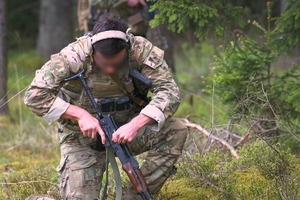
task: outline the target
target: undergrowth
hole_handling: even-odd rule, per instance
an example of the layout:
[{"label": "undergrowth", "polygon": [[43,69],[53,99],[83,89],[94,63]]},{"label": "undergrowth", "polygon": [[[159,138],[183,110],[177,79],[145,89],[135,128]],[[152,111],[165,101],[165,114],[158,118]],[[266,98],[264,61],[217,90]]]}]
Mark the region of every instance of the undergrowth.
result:
[{"label": "undergrowth", "polygon": [[[218,145],[213,148],[208,148],[214,145],[213,141],[209,141],[203,134],[194,132],[190,135],[196,144],[203,147],[201,151],[194,148],[190,153],[189,147],[177,164],[178,173],[169,180],[155,199],[181,200],[200,199],[299,199],[300,168],[300,161],[286,149],[290,147],[295,148],[299,143],[292,142],[295,140],[281,140],[282,144],[275,147],[276,151],[262,141],[258,141],[242,146],[238,149],[241,159],[235,159],[225,150]],[[55,169],[60,160],[57,130],[55,125],[50,127],[40,118],[31,113],[23,104],[22,98],[23,94],[22,90],[31,82],[36,69],[40,68],[44,61],[37,56],[34,51],[20,52],[13,51],[9,53],[9,59],[8,96],[9,102],[10,122],[7,126],[0,129],[0,199],[24,199],[31,194],[47,194],[57,199],[59,194],[58,187],[59,177]],[[228,108],[221,103],[214,95],[202,93],[205,86],[204,77],[208,74],[212,56],[216,51],[212,44],[204,43],[193,48],[183,45],[184,54],[176,57],[176,65],[177,71],[176,78],[182,91],[182,102],[175,116],[181,118],[187,117],[197,123],[209,129],[217,123],[226,125],[228,117],[226,113]],[[114,193],[113,180],[111,179],[109,193]],[[242,126],[237,134],[243,135],[244,131]],[[126,175],[122,174],[122,179],[126,181]],[[200,57],[196,52],[201,52]],[[288,139],[284,135],[283,139]]]},{"label": "undergrowth", "polygon": [[179,164],[178,173],[162,188],[159,199],[176,199],[180,200],[197,199],[300,199],[300,160],[298,159],[287,150],[283,149],[280,144],[270,147],[264,141],[258,140],[255,142],[249,143],[238,150],[242,158],[238,159],[230,157],[221,150],[217,150],[203,154],[197,153],[190,157],[184,156]]}]

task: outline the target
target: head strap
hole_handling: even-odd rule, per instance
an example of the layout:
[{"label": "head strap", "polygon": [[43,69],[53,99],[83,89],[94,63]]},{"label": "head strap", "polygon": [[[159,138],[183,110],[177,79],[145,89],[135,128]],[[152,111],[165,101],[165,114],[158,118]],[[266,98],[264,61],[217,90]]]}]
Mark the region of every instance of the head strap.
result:
[{"label": "head strap", "polygon": [[126,42],[128,42],[128,37],[125,32],[114,30],[111,30],[102,32],[96,34],[91,37],[91,41],[92,45],[99,41],[103,40],[108,39],[114,38],[124,40]]}]

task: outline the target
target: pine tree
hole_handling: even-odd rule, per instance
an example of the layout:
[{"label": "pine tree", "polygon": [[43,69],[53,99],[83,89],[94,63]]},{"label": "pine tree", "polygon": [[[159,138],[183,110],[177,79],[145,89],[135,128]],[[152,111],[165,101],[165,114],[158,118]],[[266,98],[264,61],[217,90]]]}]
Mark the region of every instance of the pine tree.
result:
[{"label": "pine tree", "polygon": [[[211,37],[215,39],[218,38],[224,41],[223,49],[219,56],[216,56],[213,70],[213,74],[209,78],[216,94],[226,103],[232,107],[231,113],[234,118],[247,123],[252,131],[266,135],[278,135],[280,128],[290,125],[291,129],[295,130],[299,129],[300,120],[300,65],[295,66],[285,67],[284,71],[275,72],[273,68],[273,64],[279,56],[286,56],[289,49],[299,44],[300,40],[300,1],[294,0],[289,0],[285,1],[286,6],[279,17],[272,18],[271,13],[272,2],[266,2],[267,17],[266,21],[267,27],[254,20],[247,21],[257,29],[257,35],[250,37],[232,31],[234,27],[238,27],[243,28],[246,20],[243,14],[243,8],[224,1],[194,1],[190,0],[180,1],[172,1],[154,0],[155,3],[152,9],[159,9],[160,12],[151,23],[154,26],[166,22],[172,31],[182,32],[189,26],[194,27],[196,36],[200,39]],[[258,36],[261,42],[256,41]],[[228,38],[233,41],[228,42]],[[275,25],[271,24],[275,21]]]}]

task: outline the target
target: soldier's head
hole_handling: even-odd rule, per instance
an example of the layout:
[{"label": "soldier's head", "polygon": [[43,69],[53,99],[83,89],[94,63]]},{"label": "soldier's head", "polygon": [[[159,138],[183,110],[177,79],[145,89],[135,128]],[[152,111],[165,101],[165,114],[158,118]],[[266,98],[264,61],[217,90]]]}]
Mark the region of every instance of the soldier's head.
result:
[{"label": "soldier's head", "polygon": [[[114,73],[120,68],[126,64],[128,60],[128,54],[127,50],[129,49],[129,44],[125,41],[121,39],[117,38],[107,38],[109,39],[104,39],[97,42],[93,44],[93,59],[96,67],[100,68],[104,72],[110,74]],[[99,21],[95,23],[93,30],[93,35],[103,32],[108,31],[114,30],[119,31],[126,33],[127,28],[128,28],[126,24],[121,20],[116,18],[100,17]]]}]

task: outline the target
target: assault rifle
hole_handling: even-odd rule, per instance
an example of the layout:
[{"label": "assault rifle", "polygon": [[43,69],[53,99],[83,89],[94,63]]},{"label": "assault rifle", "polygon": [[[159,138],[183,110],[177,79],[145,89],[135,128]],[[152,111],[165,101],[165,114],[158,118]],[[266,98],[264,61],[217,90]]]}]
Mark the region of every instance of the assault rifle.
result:
[{"label": "assault rifle", "polygon": [[[123,170],[125,171],[129,178],[133,188],[141,198],[143,200],[153,200],[150,193],[149,193],[147,185],[143,175],[140,169],[139,170],[139,165],[133,154],[131,152],[126,144],[119,144],[112,141],[113,134],[118,128],[114,118],[110,115],[103,115],[94,98],[85,80],[84,75],[84,69],[75,75],[64,80],[67,81],[77,78],[79,78],[96,112],[98,120],[105,134],[106,138],[106,143],[103,145],[106,147],[112,147],[115,153],[119,159],[122,165]],[[97,134],[99,142],[101,140],[100,136],[101,135]]]}]

